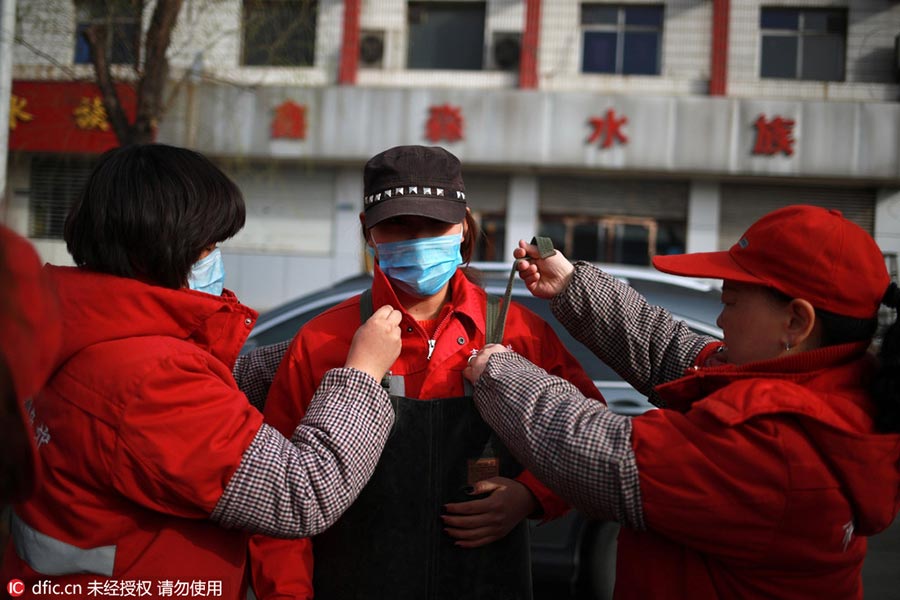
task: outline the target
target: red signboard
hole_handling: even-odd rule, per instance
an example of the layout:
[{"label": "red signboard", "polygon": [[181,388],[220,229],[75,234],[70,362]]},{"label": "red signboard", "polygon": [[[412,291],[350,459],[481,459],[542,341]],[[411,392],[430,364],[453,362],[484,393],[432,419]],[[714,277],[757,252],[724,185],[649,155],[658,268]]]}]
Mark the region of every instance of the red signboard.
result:
[{"label": "red signboard", "polygon": [[426,123],[425,137],[432,143],[436,143],[442,140],[450,142],[455,142],[463,139],[464,120],[461,111],[461,107],[452,106],[448,104],[437,106],[437,105],[429,107],[429,117]]},{"label": "red signboard", "polygon": [[306,135],[306,107],[289,100],[284,102],[275,109],[275,113],[271,125],[271,138],[305,139]]},{"label": "red signboard", "polygon": [[[102,103],[100,90],[95,84],[83,82],[51,82],[13,81],[10,108],[9,131],[9,150],[40,152],[98,153],[120,145],[107,119]],[[117,90],[128,119],[133,121],[136,111],[136,95],[131,85],[117,84]]]}]

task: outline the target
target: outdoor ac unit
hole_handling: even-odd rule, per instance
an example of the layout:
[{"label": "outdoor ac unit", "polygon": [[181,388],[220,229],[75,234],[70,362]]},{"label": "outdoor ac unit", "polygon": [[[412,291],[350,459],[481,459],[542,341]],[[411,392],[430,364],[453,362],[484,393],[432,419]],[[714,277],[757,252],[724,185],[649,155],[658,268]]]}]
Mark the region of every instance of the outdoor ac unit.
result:
[{"label": "outdoor ac unit", "polygon": [[385,35],[384,31],[374,31],[360,31],[359,57],[361,66],[367,68],[380,68],[383,66],[384,44],[384,39]]},{"label": "outdoor ac unit", "polygon": [[521,34],[517,32],[494,32],[492,42],[492,50],[491,54],[494,68],[501,70],[514,70],[518,68],[521,48]]}]

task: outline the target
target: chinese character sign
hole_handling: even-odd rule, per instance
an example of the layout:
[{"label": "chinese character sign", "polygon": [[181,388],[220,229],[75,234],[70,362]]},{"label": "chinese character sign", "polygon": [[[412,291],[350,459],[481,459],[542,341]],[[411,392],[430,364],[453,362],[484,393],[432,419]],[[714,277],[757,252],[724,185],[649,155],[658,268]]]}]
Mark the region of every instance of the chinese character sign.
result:
[{"label": "chinese character sign", "polygon": [[429,110],[429,117],[426,124],[426,129],[425,136],[430,142],[435,143],[444,140],[451,142],[455,142],[463,139],[463,132],[464,124],[460,106],[456,107],[445,104],[440,106],[432,106]]},{"label": "chinese character sign", "polygon": [[[100,89],[93,83],[73,81],[14,81],[12,87],[9,127],[9,148],[14,151],[83,153],[97,154],[119,145],[100,96]],[[117,84],[116,88],[127,119],[131,122],[135,117],[137,102],[134,88],[126,84]]]},{"label": "chinese character sign", "polygon": [[12,94],[10,100],[9,123],[9,130],[15,130],[19,122],[26,123],[34,119],[34,115],[26,111],[27,99]]},{"label": "chinese character sign", "polygon": [[279,138],[301,140],[306,138],[306,107],[289,100],[284,102],[275,109],[275,113],[271,123],[271,137],[275,139]]},{"label": "chinese character sign", "polygon": [[77,128],[86,130],[97,129],[105,132],[110,129],[105,108],[100,97],[96,96],[92,98],[83,97],[78,107],[73,110]]},{"label": "chinese character sign", "polygon": [[789,156],[793,154],[793,146],[795,141],[792,136],[794,120],[790,119],[785,119],[780,116],[775,116],[771,121],[767,120],[765,115],[759,115],[754,124],[757,131],[753,154],[774,155],[781,152]]},{"label": "chinese character sign", "polygon": [[601,148],[608,148],[617,142],[621,144],[627,144],[628,140],[627,136],[623,133],[622,128],[628,121],[627,117],[617,118],[614,109],[608,109],[603,117],[593,117],[589,119],[589,123],[592,128],[592,132],[587,140],[586,144],[592,144],[601,140]]}]

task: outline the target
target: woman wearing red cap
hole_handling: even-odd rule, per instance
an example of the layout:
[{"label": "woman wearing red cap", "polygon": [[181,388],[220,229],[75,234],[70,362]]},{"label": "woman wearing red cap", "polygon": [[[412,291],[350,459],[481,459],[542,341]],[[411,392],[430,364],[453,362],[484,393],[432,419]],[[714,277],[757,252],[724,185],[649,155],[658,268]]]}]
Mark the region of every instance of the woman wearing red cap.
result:
[{"label": "woman wearing red cap", "polygon": [[[459,266],[470,261],[478,228],[468,208],[458,158],[438,147],[402,146],[384,151],[367,162],[364,174],[364,212],[360,215],[366,242],[376,261],[371,293],[349,299],[312,320],[298,333],[272,384],[265,411],[267,421],[282,430],[302,415],[324,372],[343,361],[354,329],[367,312],[366,303],[389,304],[402,313],[403,349],[382,385],[389,389],[396,412],[396,423],[375,474],[357,501],[335,525],[312,540],[298,543],[255,538],[251,546],[255,592],[262,598],[289,597],[318,599],[382,598],[394,600],[531,599],[531,582],[526,517],[553,518],[568,507],[512,459],[479,417],[462,373],[473,353],[489,340],[486,293],[467,278]],[[583,394],[599,399],[599,392],[548,325],[532,313],[513,302],[501,341],[548,370],[573,382]]]},{"label": "woman wearing red cap", "polygon": [[[246,211],[240,191],[214,164],[191,150],[155,144],[119,148],[102,155],[67,219],[64,237],[77,267],[45,267],[44,272],[59,292],[63,339],[59,351],[42,356],[43,374],[53,373],[29,406],[42,474],[32,495],[13,507],[10,542],[0,572],[0,581],[23,580],[27,589],[38,582],[79,585],[83,595],[127,595],[125,585],[130,582],[132,595],[160,597],[181,589],[232,599],[245,598],[246,546],[249,532],[295,537],[313,534],[327,527],[350,505],[373,471],[393,422],[393,410],[378,381],[400,351],[399,312],[383,306],[357,331],[345,362],[326,375],[302,424],[299,419],[283,436],[268,425],[239,389],[230,371],[257,315],[225,288],[219,243],[241,230]],[[21,379],[20,359],[37,351],[18,329],[32,325],[40,298],[26,298],[27,303],[0,332],[18,346],[7,358],[19,392],[35,393],[42,382]],[[52,317],[40,326],[50,332],[57,323]]]},{"label": "woman wearing red cap", "polygon": [[723,279],[722,342],[695,334],[625,285],[586,263],[570,264],[563,256],[535,259],[535,248],[519,243],[520,273],[534,295],[551,299],[554,314],[602,359],[663,408],[634,418],[620,417],[581,397],[578,390],[502,347],[487,346],[466,373],[476,383],[475,400],[483,416],[520,460],[553,489],[589,515],[621,521],[616,589],[617,598],[863,598],[861,575],[867,537],[886,529],[897,515],[900,480],[900,327],[895,321],[884,337],[878,359],[869,352],[881,303],[897,310],[900,294],[889,278],[882,253],[869,235],[838,212],[809,206],[792,206],[772,212],[755,223],[729,251],[656,257],[653,264],[662,271],[681,275]]}]

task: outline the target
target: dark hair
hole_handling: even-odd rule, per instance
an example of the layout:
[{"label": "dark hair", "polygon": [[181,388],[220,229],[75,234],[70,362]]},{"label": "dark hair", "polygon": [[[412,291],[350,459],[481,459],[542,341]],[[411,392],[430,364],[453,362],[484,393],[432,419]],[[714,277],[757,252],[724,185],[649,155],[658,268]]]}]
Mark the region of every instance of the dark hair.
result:
[{"label": "dark hair", "polygon": [[878,408],[878,415],[876,421],[876,425],[881,432],[900,432],[900,320],[898,320],[898,310],[900,310],[900,289],[896,283],[892,282],[885,293],[881,303],[894,311],[894,319],[882,337],[879,353],[879,368],[870,388],[873,399]]},{"label": "dark hair", "polygon": [[160,144],[146,144],[111,149],[100,157],[81,194],[72,206],[65,225],[64,236],[68,250],[78,266],[118,276],[145,279],[162,286],[175,289],[185,286],[191,267],[204,249],[233,236],[243,227],[245,220],[245,204],[240,190],[220,169],[198,152]]},{"label": "dark hair", "polygon": [[[897,319],[896,311],[900,305],[900,291],[895,283],[891,283],[884,295],[882,303],[895,310],[894,320],[885,333],[880,344],[878,369],[870,385],[870,394],[877,408],[875,423],[877,430],[884,432],[900,432],[900,323]],[[871,342],[878,328],[878,318],[862,319],[845,316],[815,308],[816,318],[821,324],[823,346],[837,345],[856,342]],[[791,302],[790,297],[773,288],[768,288],[776,299],[785,302]]]}]

